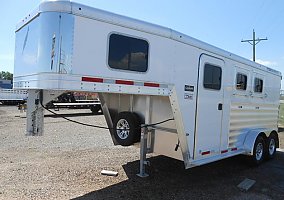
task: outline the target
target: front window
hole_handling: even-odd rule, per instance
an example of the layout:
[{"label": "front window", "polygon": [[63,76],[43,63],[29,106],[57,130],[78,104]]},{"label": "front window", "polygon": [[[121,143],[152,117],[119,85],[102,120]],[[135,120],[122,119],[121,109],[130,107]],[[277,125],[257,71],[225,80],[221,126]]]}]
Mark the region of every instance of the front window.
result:
[{"label": "front window", "polygon": [[116,34],[112,34],[110,37],[109,44],[109,48],[108,63],[111,68],[116,69],[126,70],[140,72],[146,72],[148,68],[148,54],[149,46],[148,42],[144,40],[126,36]]}]

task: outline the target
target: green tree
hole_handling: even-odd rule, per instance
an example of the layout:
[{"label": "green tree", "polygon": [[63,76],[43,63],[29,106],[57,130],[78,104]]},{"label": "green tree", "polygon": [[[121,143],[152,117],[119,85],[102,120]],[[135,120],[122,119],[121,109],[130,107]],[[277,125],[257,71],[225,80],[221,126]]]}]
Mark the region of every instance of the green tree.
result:
[{"label": "green tree", "polygon": [[5,72],[6,71],[1,71],[0,74],[0,79],[9,80],[13,80],[13,74],[7,71]]}]

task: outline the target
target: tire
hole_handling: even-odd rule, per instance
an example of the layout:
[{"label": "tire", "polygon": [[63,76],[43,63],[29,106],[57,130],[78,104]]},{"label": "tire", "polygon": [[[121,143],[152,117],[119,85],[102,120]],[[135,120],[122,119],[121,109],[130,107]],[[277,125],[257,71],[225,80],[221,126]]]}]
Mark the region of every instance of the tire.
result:
[{"label": "tire", "polygon": [[267,159],[273,159],[275,157],[277,145],[278,140],[277,136],[276,136],[273,134],[271,134],[268,139],[267,144],[267,151],[266,149],[267,155]]},{"label": "tire", "polygon": [[139,142],[141,138],[141,125],[142,123],[138,114],[134,113],[132,113],[134,118],[137,118],[135,119],[138,123],[138,130],[136,132],[136,136],[134,142],[135,144],[135,142]]},{"label": "tire", "polygon": [[252,164],[256,166],[260,165],[263,161],[265,157],[265,150],[266,148],[264,138],[262,136],[258,136],[256,139],[253,150]]},{"label": "tire", "polygon": [[114,130],[114,136],[119,145],[125,146],[129,146],[133,144],[138,141],[140,137],[141,129],[140,125],[141,125],[138,115],[134,113],[128,112],[120,112],[117,117],[114,121],[114,128],[117,130]]}]

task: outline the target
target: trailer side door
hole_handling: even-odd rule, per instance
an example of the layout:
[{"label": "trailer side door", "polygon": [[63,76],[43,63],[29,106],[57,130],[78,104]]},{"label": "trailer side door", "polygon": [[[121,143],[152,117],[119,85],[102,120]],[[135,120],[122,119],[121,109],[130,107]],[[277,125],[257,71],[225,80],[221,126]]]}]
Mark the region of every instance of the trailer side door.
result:
[{"label": "trailer side door", "polygon": [[224,61],[220,59],[203,54],[202,54],[200,58],[199,67],[198,90],[196,112],[195,139],[195,144],[194,159],[202,159],[208,157],[213,156],[220,153],[220,147],[222,132],[223,101],[223,83],[224,65]]}]

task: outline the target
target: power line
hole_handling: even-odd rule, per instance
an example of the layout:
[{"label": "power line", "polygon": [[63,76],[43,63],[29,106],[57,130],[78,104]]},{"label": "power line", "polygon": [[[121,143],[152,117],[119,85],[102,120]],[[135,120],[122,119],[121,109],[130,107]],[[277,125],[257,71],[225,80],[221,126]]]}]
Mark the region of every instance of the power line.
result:
[{"label": "power line", "polygon": [[256,40],[255,36],[255,32],[253,28],[253,39],[249,40],[243,40],[240,42],[247,42],[253,46],[253,61],[255,61],[255,50],[256,52],[255,48],[258,43],[264,40],[268,40],[266,36],[266,38],[257,38]]}]

